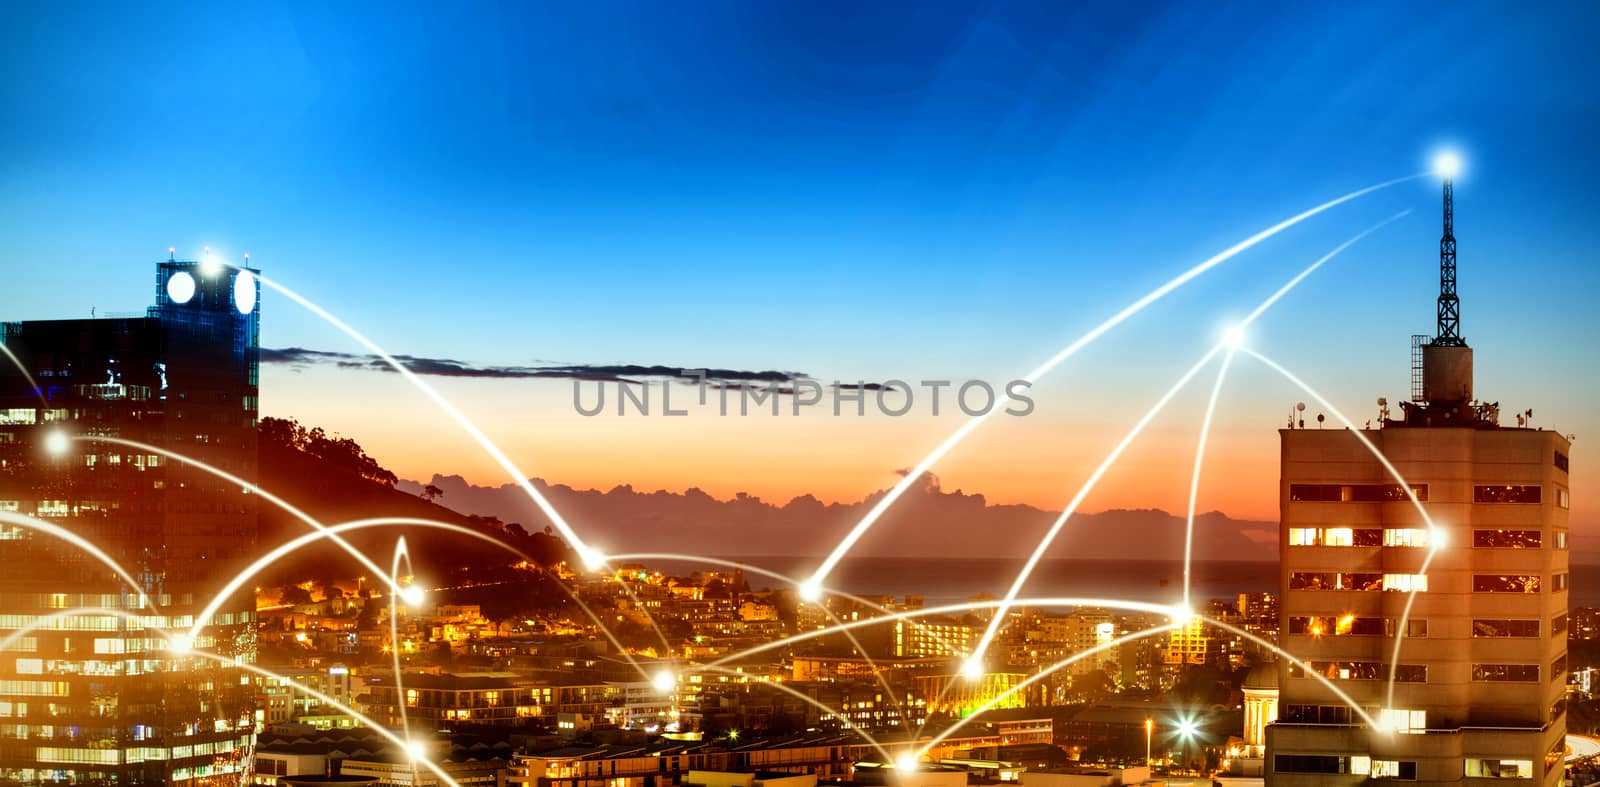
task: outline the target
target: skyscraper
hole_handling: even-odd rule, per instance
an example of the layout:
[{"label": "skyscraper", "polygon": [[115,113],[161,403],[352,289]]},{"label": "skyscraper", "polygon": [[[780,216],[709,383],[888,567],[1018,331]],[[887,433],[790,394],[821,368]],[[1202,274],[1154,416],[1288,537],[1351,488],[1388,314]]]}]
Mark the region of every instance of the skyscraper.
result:
[{"label": "skyscraper", "polygon": [[[0,356],[0,512],[31,516],[61,526],[100,548],[139,582],[135,589],[77,545],[14,522],[0,524],[0,638],[37,625],[0,656],[0,783],[154,784],[218,782],[242,769],[253,739],[252,691],[238,668],[171,648],[157,630],[182,634],[220,586],[252,556],[256,531],[256,498],[234,483],[121,440],[144,444],[208,463],[249,482],[256,476],[258,315],[255,273],[218,263],[168,260],[157,265],[155,306],[134,315],[5,323],[0,335],[16,362]],[[245,592],[227,600],[193,646],[231,659],[254,660],[254,597]]]},{"label": "skyscraper", "polygon": [[1499,425],[1498,405],[1473,399],[1472,351],[1459,332],[1460,305],[1456,295],[1452,184],[1446,172],[1437,337],[1414,343],[1413,393],[1400,419],[1380,418],[1380,428],[1360,432],[1405,480],[1403,485],[1349,429],[1290,428],[1281,432],[1280,536],[1283,646],[1364,710],[1372,725],[1333,690],[1288,661],[1281,662],[1279,718],[1267,730],[1266,780],[1272,785],[1353,784],[1383,778],[1438,785],[1511,778],[1543,785],[1560,784],[1564,741],[1568,578],[1569,440],[1552,431]]}]

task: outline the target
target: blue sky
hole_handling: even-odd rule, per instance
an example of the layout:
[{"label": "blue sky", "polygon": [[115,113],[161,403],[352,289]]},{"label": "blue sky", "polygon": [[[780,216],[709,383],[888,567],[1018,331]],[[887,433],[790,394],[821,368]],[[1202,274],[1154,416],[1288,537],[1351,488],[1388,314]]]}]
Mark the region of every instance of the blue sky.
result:
[{"label": "blue sky", "polygon": [[[1464,335],[1478,348],[1481,394],[1534,408],[1580,434],[1594,420],[1596,191],[1595,5],[1441,4],[978,4],[904,5],[727,3],[696,4],[206,5],[85,4],[6,8],[0,31],[0,199],[8,280],[0,311],[9,320],[142,308],[164,249],[249,251],[259,265],[396,351],[489,363],[616,362],[802,370],[826,378],[1018,376],[1092,325],[1186,267],[1277,220],[1352,189],[1421,170],[1439,144],[1459,145],[1469,168],[1457,184]],[[1432,330],[1438,227],[1437,184],[1419,180],[1337,209],[1209,274],[1083,356],[1048,391],[1074,412],[1102,411],[1170,381],[1221,327],[1337,242],[1400,209],[1418,212],[1353,250],[1262,323],[1253,343],[1323,382],[1352,409],[1404,393],[1407,336]],[[316,404],[333,378],[267,377],[263,407],[345,428],[407,472],[426,464],[350,410]],[[350,350],[349,343],[287,302],[267,297],[262,343]],[[1256,376],[1240,386],[1235,428],[1269,434],[1289,393]],[[868,440],[881,472],[912,463],[942,431]],[[531,393],[462,389],[490,426],[541,416],[506,404]],[[562,446],[527,438],[528,464],[561,479]],[[974,468],[969,487],[1005,487]]]}]

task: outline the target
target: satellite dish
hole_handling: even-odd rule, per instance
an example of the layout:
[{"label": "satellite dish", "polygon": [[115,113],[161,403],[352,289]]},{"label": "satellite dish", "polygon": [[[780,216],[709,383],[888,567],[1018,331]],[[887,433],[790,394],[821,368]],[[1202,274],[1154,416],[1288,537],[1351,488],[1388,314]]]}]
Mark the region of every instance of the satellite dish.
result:
[{"label": "satellite dish", "polygon": [[1303,412],[1306,408],[1305,402],[1298,402],[1295,407],[1297,411]]}]

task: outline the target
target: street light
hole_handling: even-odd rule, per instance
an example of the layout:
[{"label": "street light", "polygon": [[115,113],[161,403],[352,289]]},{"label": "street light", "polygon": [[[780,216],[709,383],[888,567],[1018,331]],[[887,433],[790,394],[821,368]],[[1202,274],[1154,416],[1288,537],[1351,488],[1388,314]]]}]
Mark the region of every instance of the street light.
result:
[{"label": "street light", "polygon": [[1192,719],[1180,719],[1177,730],[1182,744],[1183,767],[1187,770],[1188,764],[1189,743],[1195,736],[1199,728],[1197,723]]},{"label": "street light", "polygon": [[1152,768],[1151,751],[1151,743],[1153,734],[1154,722],[1153,718],[1147,717],[1144,721],[1144,725],[1146,741],[1146,766],[1148,771]]}]

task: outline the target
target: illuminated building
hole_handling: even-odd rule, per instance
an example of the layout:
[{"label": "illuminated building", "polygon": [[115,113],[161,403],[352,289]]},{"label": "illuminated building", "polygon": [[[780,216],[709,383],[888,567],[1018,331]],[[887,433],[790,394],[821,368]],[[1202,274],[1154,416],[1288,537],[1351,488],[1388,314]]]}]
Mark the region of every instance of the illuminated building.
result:
[{"label": "illuminated building", "polygon": [[[1278,785],[1347,785],[1385,777],[1425,784],[1462,784],[1490,778],[1513,778],[1550,786],[1562,781],[1568,580],[1569,440],[1554,431],[1498,426],[1498,405],[1476,402],[1472,394],[1472,354],[1458,333],[1450,186],[1447,179],[1438,337],[1414,344],[1413,393],[1401,419],[1380,418],[1380,429],[1290,429],[1282,431],[1281,531],[1283,646],[1350,696],[1377,723],[1376,728],[1322,684],[1284,660],[1278,721],[1267,728],[1267,782]],[[1426,512],[1425,518],[1400,483],[1357,438],[1364,437],[1394,465]]]},{"label": "illuminated building", "polygon": [[[485,725],[518,725],[543,714],[535,689],[514,673],[500,672],[449,674],[408,674],[402,679],[405,715],[413,728],[441,730],[460,724]],[[393,681],[383,681],[366,687],[368,693],[360,699],[371,717],[392,727],[401,727],[400,708]]]},{"label": "illuminated building", "polygon": [[1164,663],[1171,665],[1202,665],[1206,663],[1208,646],[1210,639],[1207,634],[1205,621],[1201,617],[1196,617],[1185,625],[1175,628],[1169,633],[1168,646],[1163,656]]},{"label": "illuminated building", "polygon": [[[161,633],[182,633],[220,585],[253,555],[257,523],[256,499],[239,486],[140,448],[94,441],[94,436],[133,440],[199,459],[249,481],[256,477],[258,313],[255,274],[218,263],[170,260],[157,264],[155,305],[138,314],[6,323],[0,337],[38,385],[0,357],[0,509],[55,522],[100,547],[139,581],[134,590],[77,547],[23,527],[0,524],[0,634],[26,626],[46,615],[84,606],[138,615],[138,622],[107,614],[61,618],[28,635],[0,659],[0,782],[191,783],[214,776],[237,781],[254,736],[253,688],[239,669],[170,650]],[[250,662],[255,654],[254,598],[248,590],[226,600],[193,644],[196,649]]]}]

